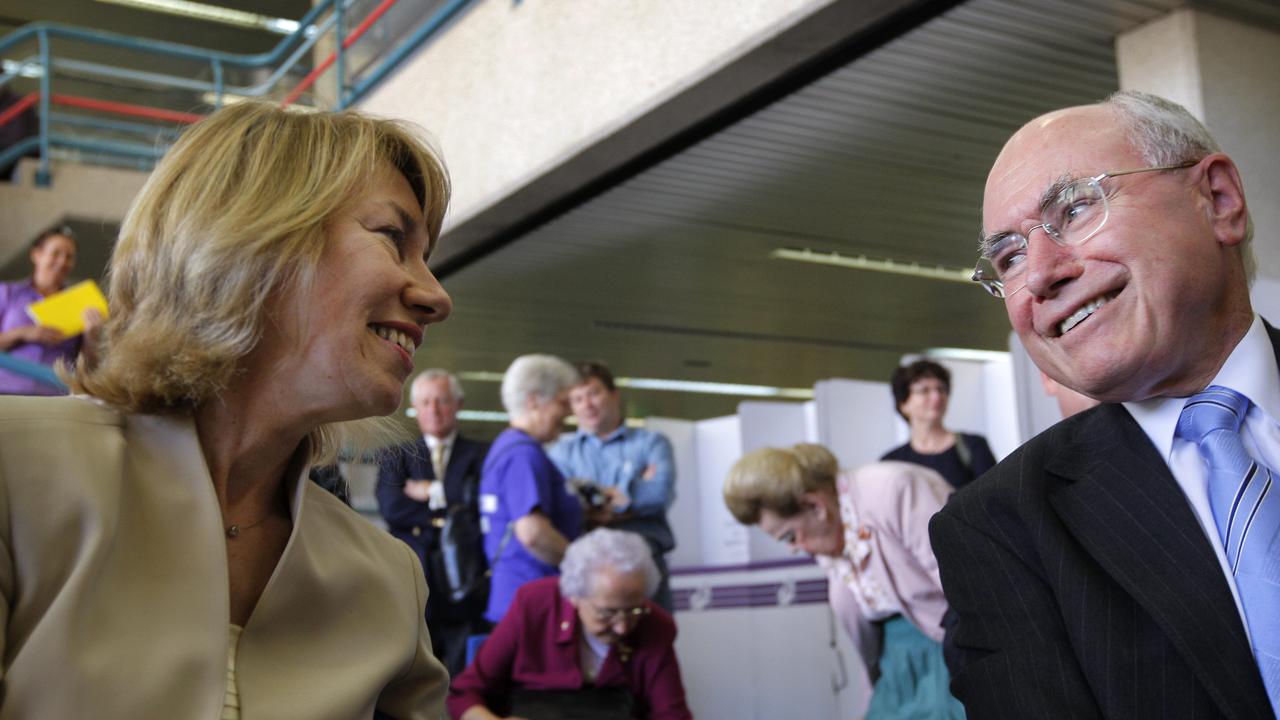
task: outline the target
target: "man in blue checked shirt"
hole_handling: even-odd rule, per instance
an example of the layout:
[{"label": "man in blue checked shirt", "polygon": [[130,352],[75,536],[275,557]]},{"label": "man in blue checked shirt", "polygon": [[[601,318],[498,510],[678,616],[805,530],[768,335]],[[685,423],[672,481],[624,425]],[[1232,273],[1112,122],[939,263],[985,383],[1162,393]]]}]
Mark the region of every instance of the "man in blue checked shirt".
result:
[{"label": "man in blue checked shirt", "polygon": [[635,532],[649,543],[662,580],[652,599],[669,611],[674,611],[665,556],[675,547],[675,540],[665,515],[675,498],[675,472],[672,448],[668,439],[659,433],[643,429],[626,427],[623,421],[622,405],[611,371],[601,364],[588,362],[577,365],[583,381],[569,392],[570,404],[578,422],[578,431],[562,437],[549,451],[549,456],[567,478],[594,483],[603,493],[601,506],[587,510],[587,524]]}]

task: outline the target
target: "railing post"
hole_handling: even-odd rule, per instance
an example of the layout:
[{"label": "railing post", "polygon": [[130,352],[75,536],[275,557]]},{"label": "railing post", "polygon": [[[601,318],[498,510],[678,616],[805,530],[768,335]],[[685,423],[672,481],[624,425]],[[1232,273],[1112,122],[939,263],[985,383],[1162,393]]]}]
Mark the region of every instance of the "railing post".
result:
[{"label": "railing post", "polygon": [[220,109],[223,103],[224,85],[223,67],[220,59],[214,58],[212,61],[212,67],[214,78],[215,98],[214,105],[215,109]]},{"label": "railing post", "polygon": [[40,162],[35,178],[35,185],[45,187],[51,185],[49,129],[51,96],[51,68],[49,40],[47,31],[41,27],[38,33],[38,38],[40,62],[42,69],[40,83],[39,113]]},{"label": "railing post", "polygon": [[344,47],[346,36],[344,17],[344,0],[334,0],[334,10],[336,17],[335,27],[336,43],[336,63],[335,67],[337,88],[336,109],[344,109],[346,105],[345,60],[345,51]]}]

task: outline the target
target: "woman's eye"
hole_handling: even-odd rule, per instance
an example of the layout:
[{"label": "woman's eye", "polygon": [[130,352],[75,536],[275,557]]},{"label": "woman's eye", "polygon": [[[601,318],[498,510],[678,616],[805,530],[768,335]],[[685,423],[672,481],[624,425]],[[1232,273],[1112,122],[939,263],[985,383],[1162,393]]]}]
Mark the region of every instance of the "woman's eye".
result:
[{"label": "woman's eye", "polygon": [[406,238],[406,234],[401,228],[394,226],[384,226],[377,231],[389,239],[398,248],[403,247]]}]

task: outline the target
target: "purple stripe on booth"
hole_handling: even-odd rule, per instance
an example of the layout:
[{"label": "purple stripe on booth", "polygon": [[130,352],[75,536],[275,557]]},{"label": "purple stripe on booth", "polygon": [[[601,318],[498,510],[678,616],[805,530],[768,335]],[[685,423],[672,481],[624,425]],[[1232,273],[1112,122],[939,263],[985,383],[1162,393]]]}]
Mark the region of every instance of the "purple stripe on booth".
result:
[{"label": "purple stripe on booth", "polygon": [[[778,582],[709,586],[702,588],[677,588],[672,591],[676,611],[687,611],[695,609],[721,609],[751,607],[771,607],[781,605],[779,591],[785,583]],[[794,583],[793,591],[787,605],[827,603],[828,584],[826,578],[801,580]]]}]

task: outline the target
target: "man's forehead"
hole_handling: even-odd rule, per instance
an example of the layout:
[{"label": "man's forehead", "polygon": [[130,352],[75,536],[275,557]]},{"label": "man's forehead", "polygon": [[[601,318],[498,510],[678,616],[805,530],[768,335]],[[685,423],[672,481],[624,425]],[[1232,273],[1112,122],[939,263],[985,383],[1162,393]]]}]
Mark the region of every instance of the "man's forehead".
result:
[{"label": "man's forehead", "polygon": [[429,397],[451,397],[452,394],[448,379],[444,377],[437,377],[428,379],[423,381],[419,389],[420,396],[424,398]]},{"label": "man's forehead", "polygon": [[988,227],[988,223],[999,222],[1003,213],[1025,213],[1038,205],[1040,194],[1054,182],[1066,176],[1098,173],[1118,169],[1113,164],[1124,165],[1134,152],[1122,125],[1112,110],[1104,106],[1094,105],[1063,109],[1039,117],[1026,124],[1010,138],[997,158],[988,176],[984,194],[984,229],[991,231],[1001,229]]}]

